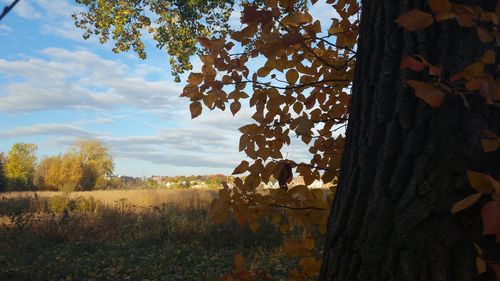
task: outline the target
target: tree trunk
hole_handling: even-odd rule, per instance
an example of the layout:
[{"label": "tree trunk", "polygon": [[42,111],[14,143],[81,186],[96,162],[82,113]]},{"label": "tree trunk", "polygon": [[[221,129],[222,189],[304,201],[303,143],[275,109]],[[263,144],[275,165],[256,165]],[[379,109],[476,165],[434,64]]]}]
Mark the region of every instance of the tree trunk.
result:
[{"label": "tree trunk", "polygon": [[[363,5],[356,71],[353,87],[345,151],[343,157],[338,191],[332,206],[320,280],[352,281],[357,280],[403,280],[407,281],[442,280],[495,280],[492,271],[479,275],[475,264],[477,253],[473,243],[478,242],[493,256],[500,252],[492,237],[481,238],[482,225],[479,214],[480,207],[487,199],[485,195],[478,204],[455,215],[450,214],[452,204],[475,192],[469,186],[466,169],[482,171],[500,179],[500,159],[498,151],[485,156],[481,147],[481,130],[488,128],[500,133],[500,113],[498,108],[486,105],[480,96],[470,99],[470,109],[465,108],[462,97],[448,94],[441,108],[434,109],[415,97],[414,92],[404,82],[409,79],[426,80],[425,74],[399,70],[402,57],[419,54],[435,65],[443,66],[445,78],[457,72],[482,56],[486,47],[479,40],[475,29],[459,27],[455,20],[443,21],[417,33],[408,33],[394,23],[396,17],[413,8],[428,10],[427,0],[364,0]],[[460,1],[480,5],[490,10],[496,1],[478,1]]]}]

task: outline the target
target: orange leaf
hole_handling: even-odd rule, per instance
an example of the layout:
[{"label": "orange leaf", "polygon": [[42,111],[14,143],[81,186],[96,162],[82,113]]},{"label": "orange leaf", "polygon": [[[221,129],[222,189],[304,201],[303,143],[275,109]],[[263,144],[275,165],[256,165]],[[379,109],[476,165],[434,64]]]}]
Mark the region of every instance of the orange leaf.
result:
[{"label": "orange leaf", "polygon": [[481,274],[485,272],[486,270],[486,264],[484,260],[480,257],[476,257],[476,266],[478,270],[478,273]]},{"label": "orange leaf", "polygon": [[467,174],[468,176],[469,182],[472,188],[476,190],[477,192],[485,194],[486,193],[491,193],[493,190],[493,188],[487,174],[485,174],[469,170],[467,170]]},{"label": "orange leaf", "polygon": [[482,194],[481,193],[477,193],[466,197],[453,205],[451,209],[451,213],[454,214],[455,214],[467,208],[468,208],[474,204],[478,201]]},{"label": "orange leaf", "polygon": [[478,91],[482,89],[485,90],[487,90],[488,86],[488,82],[484,80],[480,79],[472,79],[468,81],[467,82],[465,86],[466,88],[467,89],[471,91]]},{"label": "orange leaf", "polygon": [[447,20],[452,19],[457,17],[457,14],[453,12],[448,12],[450,13],[439,13],[435,15],[435,20],[438,21],[438,22]]},{"label": "orange leaf", "polygon": [[418,60],[411,56],[406,56],[402,61],[400,67],[401,70],[408,68],[416,72],[420,72],[424,70],[426,65],[426,64]]},{"label": "orange leaf", "polygon": [[451,11],[452,7],[452,5],[449,0],[428,0],[430,7],[434,12],[441,13],[446,13]]},{"label": "orange leaf", "polygon": [[500,206],[499,206],[494,202],[492,201],[487,203],[482,207],[481,213],[483,224],[483,235],[498,235],[500,232]]},{"label": "orange leaf", "polygon": [[495,140],[489,139],[483,139],[482,142],[483,151],[486,152],[486,153],[495,151],[500,148],[500,139],[493,139]]},{"label": "orange leaf", "polygon": [[190,110],[192,119],[196,118],[198,116],[202,113],[202,106],[200,102],[194,102],[190,104]]},{"label": "orange leaf", "polygon": [[417,9],[414,9],[398,17],[395,21],[397,24],[405,28],[407,31],[412,32],[419,31],[431,25],[434,20],[431,14],[423,12]]},{"label": "orange leaf", "polygon": [[408,80],[407,82],[415,91],[415,95],[431,106],[437,108],[443,103],[444,99],[444,93],[440,90],[434,87],[432,84],[414,80]]}]

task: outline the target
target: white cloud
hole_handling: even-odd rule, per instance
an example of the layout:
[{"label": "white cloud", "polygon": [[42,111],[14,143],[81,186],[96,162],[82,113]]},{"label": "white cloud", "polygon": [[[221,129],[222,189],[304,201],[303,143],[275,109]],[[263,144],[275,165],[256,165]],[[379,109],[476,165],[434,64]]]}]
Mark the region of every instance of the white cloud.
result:
[{"label": "white cloud", "polygon": [[[27,19],[33,20],[42,18],[42,15],[35,5],[34,1],[29,0],[25,0],[23,1],[19,1],[16,5],[11,11],[12,12],[18,16]],[[2,0],[1,2],[6,5],[8,5],[12,4],[12,0]]]},{"label": "white cloud", "polygon": [[11,33],[12,32],[12,28],[7,25],[3,24],[0,24],[0,35],[7,35]]},{"label": "white cloud", "polygon": [[86,137],[94,135],[94,133],[85,130],[77,126],[68,124],[38,124],[30,126],[23,127],[19,127],[2,131],[0,131],[0,137],[6,137],[13,138],[22,136],[43,135],[60,135],[82,137]]},{"label": "white cloud", "polygon": [[237,153],[235,140],[229,134],[218,133],[212,128],[183,128],[163,129],[152,135],[143,135],[121,136],[90,131],[76,125],[68,124],[39,124],[34,126],[14,128],[0,133],[0,137],[16,138],[37,135],[50,135],[57,136],[45,142],[44,148],[56,148],[62,150],[71,146],[77,139],[86,138],[102,140],[109,148],[113,156],[120,161],[128,162],[135,161],[144,161],[158,165],[166,165],[178,167],[192,167],[221,168],[229,169],[235,166],[242,156]]},{"label": "white cloud", "polygon": [[113,61],[104,59],[88,51],[70,51],[58,48],[50,48],[40,51],[49,58],[47,59],[32,58],[24,60],[11,61],[0,59],[0,71],[8,80],[0,90],[2,101],[0,105],[0,111],[14,113],[32,111],[66,109],[89,109],[98,110],[126,106],[144,109],[163,109],[174,108],[176,102],[172,102],[181,92],[181,87],[173,82],[151,81],[144,78],[144,74],[157,70],[143,66],[137,71],[126,65]]}]

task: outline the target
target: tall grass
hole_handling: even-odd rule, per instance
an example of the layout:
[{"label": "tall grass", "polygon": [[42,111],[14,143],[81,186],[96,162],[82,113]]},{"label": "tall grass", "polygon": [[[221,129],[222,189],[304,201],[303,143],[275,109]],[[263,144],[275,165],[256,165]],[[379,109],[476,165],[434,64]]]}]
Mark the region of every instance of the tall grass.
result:
[{"label": "tall grass", "polygon": [[0,195],[0,261],[7,261],[6,266],[0,267],[0,280],[89,280],[191,280],[216,280],[221,273],[232,268],[232,257],[238,251],[252,257],[252,266],[269,268],[272,264],[272,274],[283,280],[287,265],[277,250],[282,242],[282,234],[272,226],[263,222],[260,232],[254,233],[246,228],[242,228],[233,220],[224,225],[213,225],[208,218],[208,204],[217,196],[216,191],[208,190],[117,190],[109,191],[78,192],[69,194],[50,192],[8,193]]}]

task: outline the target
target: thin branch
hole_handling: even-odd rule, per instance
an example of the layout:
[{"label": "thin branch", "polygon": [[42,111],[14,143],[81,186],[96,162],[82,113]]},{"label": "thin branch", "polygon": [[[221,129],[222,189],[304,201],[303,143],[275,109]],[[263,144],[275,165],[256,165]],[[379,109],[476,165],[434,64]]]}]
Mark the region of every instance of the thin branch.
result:
[{"label": "thin branch", "polygon": [[271,204],[272,207],[280,208],[284,208],[294,210],[313,210],[326,211],[327,209],[315,207],[292,207],[284,205],[281,205]]},{"label": "thin branch", "polygon": [[4,8],[1,14],[0,15],[0,21],[12,10],[19,1],[20,0],[15,0],[11,5],[4,7]]},{"label": "thin branch", "polygon": [[239,81],[240,82],[226,83],[226,85],[231,84],[235,85],[243,83],[251,83],[256,85],[265,86],[269,88],[273,88],[277,89],[288,90],[298,89],[312,86],[316,86],[320,84],[324,84],[334,82],[351,82],[351,80],[345,79],[329,79],[325,80],[313,82],[302,84],[295,84],[292,86],[283,87],[271,85],[270,81],[268,83],[256,81],[247,80]]}]

